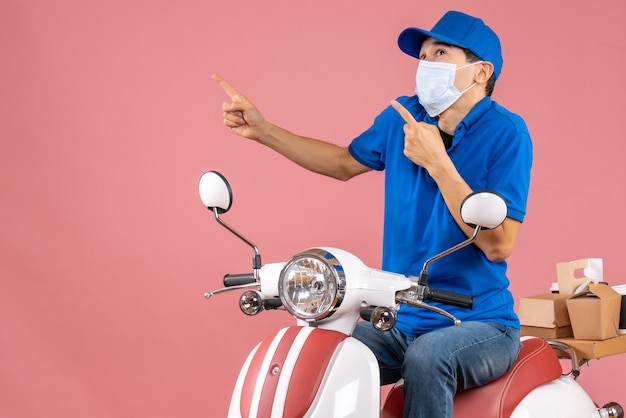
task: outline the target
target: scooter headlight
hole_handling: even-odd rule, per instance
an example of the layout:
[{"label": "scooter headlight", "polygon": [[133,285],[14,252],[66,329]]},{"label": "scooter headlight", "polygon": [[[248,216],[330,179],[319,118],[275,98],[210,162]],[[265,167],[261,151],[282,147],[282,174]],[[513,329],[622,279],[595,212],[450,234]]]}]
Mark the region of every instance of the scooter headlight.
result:
[{"label": "scooter headlight", "polygon": [[286,310],[299,319],[310,321],[317,321],[332,315],[342,302],[345,292],[345,276],[343,268],[339,262],[331,253],[321,249],[310,249],[295,256],[285,264],[280,274],[278,285],[280,298]]}]

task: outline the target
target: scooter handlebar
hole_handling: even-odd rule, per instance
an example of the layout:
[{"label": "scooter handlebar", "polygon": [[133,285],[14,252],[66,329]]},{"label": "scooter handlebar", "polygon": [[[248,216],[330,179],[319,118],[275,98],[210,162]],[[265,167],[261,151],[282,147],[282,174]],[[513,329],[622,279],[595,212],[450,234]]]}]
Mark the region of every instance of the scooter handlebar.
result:
[{"label": "scooter handlebar", "polygon": [[242,274],[227,274],[224,276],[223,283],[225,287],[229,287],[250,284],[255,282],[254,273],[244,273]]},{"label": "scooter handlebar", "polygon": [[474,302],[474,297],[458,293],[437,289],[428,287],[425,292],[424,296],[424,300],[434,301],[463,308],[472,309]]}]

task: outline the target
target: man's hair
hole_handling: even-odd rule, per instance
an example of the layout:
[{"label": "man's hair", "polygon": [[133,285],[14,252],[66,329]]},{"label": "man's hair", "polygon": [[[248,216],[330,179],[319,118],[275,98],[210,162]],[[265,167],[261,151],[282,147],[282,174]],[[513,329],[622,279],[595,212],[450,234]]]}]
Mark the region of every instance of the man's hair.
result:
[{"label": "man's hair", "polygon": [[[485,92],[487,96],[491,96],[493,92],[495,85],[495,83],[496,79],[495,74],[492,74],[485,87]],[[463,48],[463,50],[465,54],[467,59],[470,63],[473,62],[477,62],[482,60],[478,57],[478,56],[468,49]]]}]

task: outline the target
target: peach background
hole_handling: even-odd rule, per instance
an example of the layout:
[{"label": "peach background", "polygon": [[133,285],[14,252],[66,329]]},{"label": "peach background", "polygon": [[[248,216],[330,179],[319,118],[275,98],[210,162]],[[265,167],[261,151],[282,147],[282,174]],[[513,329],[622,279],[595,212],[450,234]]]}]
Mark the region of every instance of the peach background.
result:
[{"label": "peach background", "polygon": [[[347,145],[394,96],[413,92],[416,62],[396,49],[397,34],[407,26],[431,26],[449,8],[482,16],[502,37],[505,65],[493,98],[525,117],[534,139],[535,161],[527,219],[511,262],[512,287],[516,298],[547,291],[555,276],[555,263],[588,257],[604,258],[605,278],[613,284],[626,284],[623,244],[626,227],[624,187],[626,148],[620,125],[624,118],[626,47],[626,4],[622,0],[505,2],[493,0],[427,2],[363,0],[300,2],[282,0],[224,2],[189,0],[78,1],[1,0],[0,5],[0,193],[0,417],[183,417],[224,416],[239,367],[250,349],[269,331],[292,322],[284,313],[272,312],[249,319],[238,311],[236,294],[205,301],[202,293],[220,286],[223,273],[249,271],[251,251],[215,223],[197,197],[197,180],[205,170],[219,170],[231,180],[236,203],[226,220],[257,243],[266,262],[279,261],[306,247],[325,244],[347,248],[375,268],[379,265],[382,210],[382,173],[371,173],[344,184],[309,173],[263,148],[235,137],[222,126],[220,106],[226,95],[209,79],[212,72],[220,73],[253,99],[268,118],[298,132]],[[594,361],[579,379],[599,404],[612,400],[625,403],[626,355]]]}]

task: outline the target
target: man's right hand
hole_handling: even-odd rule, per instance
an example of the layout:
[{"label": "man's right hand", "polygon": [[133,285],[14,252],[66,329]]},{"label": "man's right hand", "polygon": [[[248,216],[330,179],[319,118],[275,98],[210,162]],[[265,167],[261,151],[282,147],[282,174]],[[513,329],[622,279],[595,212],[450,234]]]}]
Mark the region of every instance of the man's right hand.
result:
[{"label": "man's right hand", "polygon": [[230,97],[231,100],[223,103],[222,107],[224,119],[224,125],[228,127],[234,132],[243,137],[255,140],[260,140],[264,129],[267,123],[263,116],[255,106],[242,94],[223,78],[215,73],[212,78]]},{"label": "man's right hand", "polygon": [[214,74],[212,77],[232,99],[223,103],[224,124],[234,132],[243,137],[255,140],[284,156],[295,163],[308,170],[341,180],[347,180],[352,177],[370,170],[353,158],[347,147],[341,146],[316,139],[300,136],[267,121],[255,106],[229,83],[220,76]]}]

